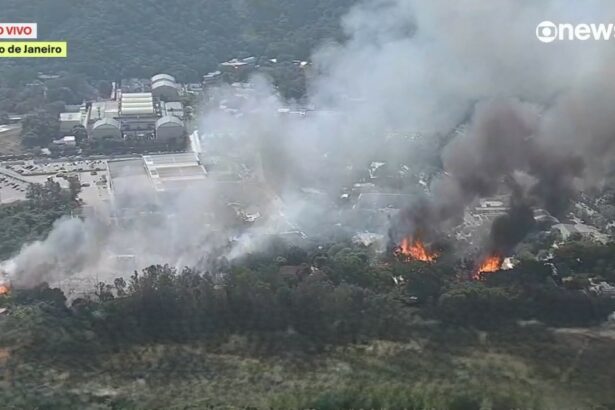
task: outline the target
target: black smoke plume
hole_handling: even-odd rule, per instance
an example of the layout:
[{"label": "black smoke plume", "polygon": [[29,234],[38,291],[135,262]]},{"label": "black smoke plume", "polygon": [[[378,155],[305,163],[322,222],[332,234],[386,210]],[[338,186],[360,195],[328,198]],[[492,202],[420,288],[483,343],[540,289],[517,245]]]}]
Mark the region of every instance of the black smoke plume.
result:
[{"label": "black smoke plume", "polygon": [[401,212],[395,223],[391,240],[420,232],[424,236],[435,235],[461,223],[466,208],[477,199],[505,192],[510,194],[509,212],[493,221],[487,245],[487,252],[502,255],[509,254],[534,226],[533,208],[544,208],[556,217],[564,216],[578,191],[575,183],[584,176],[586,161],[576,152],[564,152],[558,147],[545,143],[541,131],[541,112],[537,107],[514,99],[491,99],[477,104],[466,132],[450,141],[442,153],[443,171],[441,177],[432,182],[430,198],[420,201]]}]

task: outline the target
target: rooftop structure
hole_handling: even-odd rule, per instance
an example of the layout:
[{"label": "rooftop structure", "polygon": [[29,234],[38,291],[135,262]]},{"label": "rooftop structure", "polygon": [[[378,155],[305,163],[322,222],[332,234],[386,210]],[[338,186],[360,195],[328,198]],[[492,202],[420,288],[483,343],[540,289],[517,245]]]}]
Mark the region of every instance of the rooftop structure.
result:
[{"label": "rooftop structure", "polygon": [[[116,119],[119,115],[119,106],[117,101],[96,101],[89,104],[89,110],[87,110],[87,124],[90,125],[94,124],[97,121],[105,118]],[[88,107],[86,104],[86,109]]]},{"label": "rooftop structure", "polygon": [[60,114],[60,132],[64,134],[72,131],[75,126],[79,126],[83,124],[85,117],[81,112],[64,112]]},{"label": "rooftop structure", "polygon": [[197,180],[204,180],[208,174],[205,169],[201,164],[197,155],[193,153],[179,153],[177,154],[171,154],[144,156],[143,158],[147,172],[151,180],[156,191],[165,191],[184,187],[186,182],[193,182]]},{"label": "rooftop structure", "polygon": [[565,241],[567,239],[573,234],[579,234],[583,237],[589,237],[601,242],[606,243],[608,239],[607,235],[602,233],[596,228],[590,225],[583,224],[579,223],[573,224],[568,224],[560,223],[552,226],[552,228],[559,231]]},{"label": "rooftop structure", "polygon": [[494,197],[490,198],[483,198],[479,200],[479,206],[474,207],[472,213],[476,215],[487,216],[493,217],[506,214],[510,208],[506,203],[508,199],[505,197]]},{"label": "rooftop structure", "polygon": [[[123,89],[118,89],[112,93],[110,100],[89,102],[83,105],[80,113],[63,113],[61,117],[64,125],[64,135],[73,135],[72,130],[77,123],[76,119],[81,118],[81,124],[85,126],[91,139],[110,137],[121,139],[125,141],[152,142],[159,140],[166,144],[182,141],[185,136],[184,113],[184,108],[179,99],[179,88],[173,77],[167,74],[159,74],[151,78],[152,92],[127,92]],[[146,87],[138,87],[141,91]],[[149,88],[149,81],[145,80]]]},{"label": "rooftop structure", "polygon": [[177,84],[173,81],[165,79],[160,79],[152,84],[152,94],[157,98],[164,101],[179,101],[179,88]]},{"label": "rooftop structure", "polygon": [[590,279],[590,284],[589,288],[590,292],[594,293],[594,294],[608,297],[615,298],[615,286],[613,286],[607,282],[603,281],[595,284],[594,280]]},{"label": "rooftop structure", "polygon": [[156,131],[156,135],[158,139],[166,141],[183,137],[185,133],[185,129],[183,121],[176,117],[177,116],[167,115],[157,120],[155,126]]},{"label": "rooftop structure", "polygon": [[92,128],[90,133],[92,138],[96,139],[107,138],[121,138],[121,126],[120,122],[114,119],[110,118],[104,118],[95,122]]},{"label": "rooftop structure", "polygon": [[150,205],[145,208],[155,209],[148,207],[167,202],[176,198],[177,192],[195,184],[207,181],[207,173],[195,153],[179,153],[175,154],[148,155],[138,159],[108,161],[108,171],[110,179],[109,188],[111,197],[115,208],[123,211],[134,210],[143,210],[145,204]]},{"label": "rooftop structure", "polygon": [[249,65],[249,63],[244,61],[236,60],[238,59],[234,59],[226,62],[221,63],[220,66],[224,68],[230,68],[235,69],[244,67]]},{"label": "rooftop structure", "polygon": [[60,113],[60,121],[80,121],[83,115],[79,112],[63,112],[65,113]]},{"label": "rooftop structure", "polygon": [[179,102],[168,102],[164,103],[161,103],[161,111],[163,116],[171,115],[183,120],[184,116],[184,110],[183,105]]},{"label": "rooftop structure", "polygon": [[115,207],[121,209],[142,208],[144,203],[149,204],[155,203],[156,196],[142,159],[131,159],[129,160],[113,160],[107,162],[109,178],[109,193]]},{"label": "rooftop structure", "polygon": [[203,76],[203,84],[206,86],[216,85],[221,83],[222,81],[222,72],[218,70],[218,71],[211,72]]},{"label": "rooftop structure", "polygon": [[75,136],[64,136],[63,138],[56,140],[52,142],[56,145],[70,146],[72,147],[76,146],[76,140]]},{"label": "rooftop structure", "polygon": [[151,93],[122,93],[120,103],[120,116],[148,116],[154,115],[154,108],[153,97]]},{"label": "rooftop structure", "polygon": [[161,74],[154,75],[151,79],[151,81],[152,85],[159,81],[164,80],[166,80],[175,83],[176,81],[176,79],[172,76],[168,74],[160,73]]}]

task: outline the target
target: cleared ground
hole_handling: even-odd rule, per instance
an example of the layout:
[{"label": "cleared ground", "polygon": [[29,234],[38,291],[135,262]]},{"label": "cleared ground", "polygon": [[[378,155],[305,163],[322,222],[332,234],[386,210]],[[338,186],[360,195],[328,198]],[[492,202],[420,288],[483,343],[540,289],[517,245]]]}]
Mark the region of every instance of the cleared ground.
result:
[{"label": "cleared ground", "polygon": [[21,144],[21,124],[12,124],[10,125],[0,125],[0,154],[8,155],[17,154],[21,154],[24,152],[23,148]]}]

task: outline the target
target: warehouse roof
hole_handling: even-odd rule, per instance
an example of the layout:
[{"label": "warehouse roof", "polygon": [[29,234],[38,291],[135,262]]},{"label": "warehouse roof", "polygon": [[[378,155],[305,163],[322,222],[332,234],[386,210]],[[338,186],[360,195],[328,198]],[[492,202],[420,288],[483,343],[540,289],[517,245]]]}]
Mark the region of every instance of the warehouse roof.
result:
[{"label": "warehouse roof", "polygon": [[111,118],[116,117],[118,113],[118,101],[98,101],[92,103],[89,113],[89,117],[88,121],[93,122],[101,119],[106,117]]},{"label": "warehouse roof", "polygon": [[154,113],[153,98],[151,93],[126,93],[121,95],[121,111],[123,115],[131,115],[152,114]]},{"label": "warehouse roof", "polygon": [[122,99],[127,98],[136,98],[151,97],[152,95],[151,93],[147,92],[145,93],[122,93],[121,96]]},{"label": "warehouse roof", "polygon": [[205,169],[200,162],[197,155],[193,153],[180,153],[176,154],[170,154],[143,156],[146,168],[156,191],[164,191],[180,189],[196,181],[205,180],[207,173]]},{"label": "warehouse roof", "polygon": [[159,74],[155,75],[151,78],[151,80],[152,84],[158,81],[163,80],[167,80],[173,82],[175,82],[176,81],[174,77],[170,75],[162,73]]},{"label": "warehouse roof", "polygon": [[171,87],[175,89],[179,89],[178,88],[177,84],[173,81],[168,80],[164,79],[162,79],[152,84],[152,90],[162,87]]},{"label": "warehouse roof", "polygon": [[172,115],[177,117],[181,119],[184,117],[184,113],[183,106],[181,102],[165,102],[167,103],[162,103],[162,106],[165,113],[164,115]]},{"label": "warehouse roof", "polygon": [[183,121],[182,121],[178,118],[175,116],[171,115],[167,115],[163,117],[162,117],[156,121],[156,125],[157,129],[158,127],[170,124],[174,124],[183,127],[184,125]]},{"label": "warehouse roof", "polygon": [[94,123],[93,128],[94,129],[107,125],[112,126],[119,129],[121,125],[120,125],[119,121],[115,120],[111,118],[104,118],[99,120]]},{"label": "warehouse roof", "polygon": [[152,94],[150,93],[125,93],[121,95],[121,100],[124,101],[145,100],[152,100],[153,98]]},{"label": "warehouse roof", "polygon": [[64,113],[60,113],[60,121],[80,121],[82,116],[82,114],[78,112],[62,112]]}]

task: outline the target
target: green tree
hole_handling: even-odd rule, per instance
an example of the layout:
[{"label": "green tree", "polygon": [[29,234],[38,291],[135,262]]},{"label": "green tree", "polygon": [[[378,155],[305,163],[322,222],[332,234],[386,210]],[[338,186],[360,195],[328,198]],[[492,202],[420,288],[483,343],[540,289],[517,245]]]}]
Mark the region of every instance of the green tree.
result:
[{"label": "green tree", "polygon": [[40,146],[46,146],[59,136],[59,121],[57,117],[49,113],[42,111],[37,112],[26,116],[22,122],[22,135],[24,145],[29,146],[39,145]]},{"label": "green tree", "polygon": [[438,303],[438,315],[443,321],[464,325],[470,325],[482,328],[492,328],[521,317],[519,309],[519,293],[510,288],[488,287],[481,283],[474,282],[452,288],[441,296]]}]

